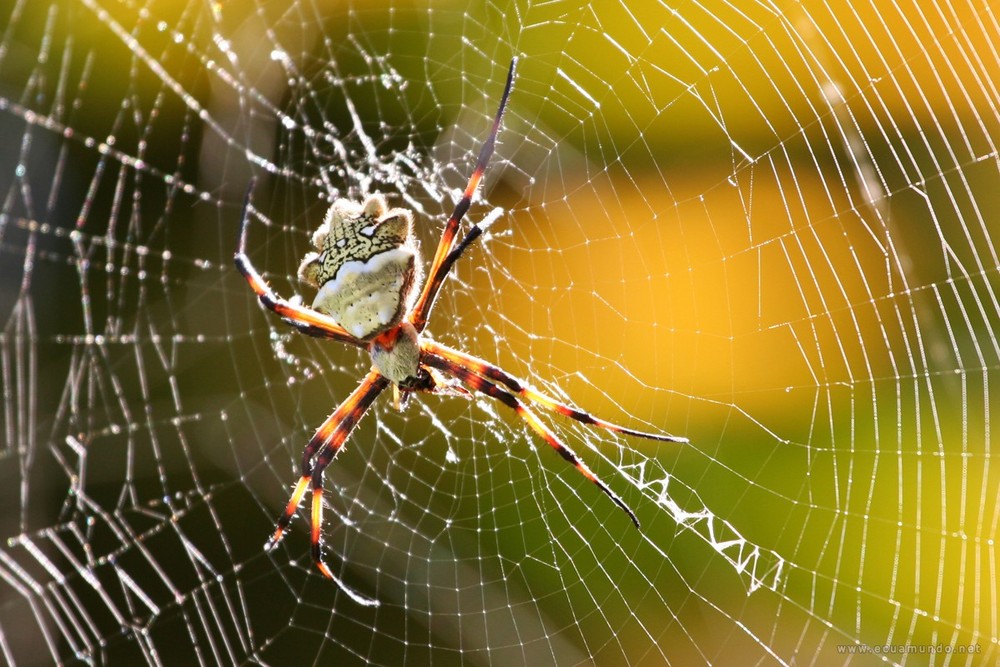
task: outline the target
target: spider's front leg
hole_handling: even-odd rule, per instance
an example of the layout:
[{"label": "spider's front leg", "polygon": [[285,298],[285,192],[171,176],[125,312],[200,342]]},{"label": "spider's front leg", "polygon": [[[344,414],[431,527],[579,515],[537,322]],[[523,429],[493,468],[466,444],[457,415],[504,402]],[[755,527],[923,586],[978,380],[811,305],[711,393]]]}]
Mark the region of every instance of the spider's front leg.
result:
[{"label": "spider's front leg", "polygon": [[319,428],[304,450],[301,465],[301,476],[282,515],[279,519],[274,533],[265,546],[265,550],[272,550],[282,538],[308,488],[312,490],[311,535],[311,551],[313,560],[318,569],[328,578],[335,578],[322,558],[322,500],[324,471],[332,462],[343,446],[350,433],[381,392],[389,385],[389,381],[376,371],[372,369],[362,382]]},{"label": "spider's front leg", "polygon": [[572,465],[587,479],[594,484],[622,510],[626,513],[636,527],[640,528],[640,523],[634,511],[584,463],[574,451],[557,437],[537,416],[531,409],[511,393],[501,388],[489,380],[477,374],[471,369],[430,353],[424,353],[423,360],[428,367],[433,367],[452,375],[473,390],[498,400],[512,409],[566,461]]},{"label": "spider's front leg", "polygon": [[585,411],[554,399],[533,388],[526,383],[497,366],[477,357],[443,345],[425,338],[421,343],[421,348],[424,353],[433,355],[450,364],[462,367],[483,378],[502,384],[507,390],[547,409],[585,424],[618,433],[662,442],[689,443],[688,438],[666,434],[656,434],[629,428],[599,418]]}]

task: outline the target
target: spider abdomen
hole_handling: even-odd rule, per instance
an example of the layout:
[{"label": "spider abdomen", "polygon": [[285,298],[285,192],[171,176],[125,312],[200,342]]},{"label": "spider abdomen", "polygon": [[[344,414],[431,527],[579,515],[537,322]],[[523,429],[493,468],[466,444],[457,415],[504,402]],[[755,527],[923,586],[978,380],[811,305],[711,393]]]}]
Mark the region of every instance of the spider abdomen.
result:
[{"label": "spider abdomen", "polygon": [[305,282],[319,289],[311,307],[330,316],[353,336],[367,341],[399,324],[411,305],[418,280],[419,264],[416,246],[411,229],[411,214],[405,209],[387,209],[383,196],[376,194],[367,198],[363,205],[341,199],[331,205],[324,222],[313,235],[313,244],[318,251],[307,254],[299,268],[299,276]]},{"label": "spider abdomen", "polygon": [[415,253],[404,248],[398,248],[378,254],[365,261],[349,261],[341,265],[335,277],[322,284],[311,306],[316,310],[328,314],[350,333],[360,339],[368,339],[398,324],[405,312],[412,289],[415,261]]}]

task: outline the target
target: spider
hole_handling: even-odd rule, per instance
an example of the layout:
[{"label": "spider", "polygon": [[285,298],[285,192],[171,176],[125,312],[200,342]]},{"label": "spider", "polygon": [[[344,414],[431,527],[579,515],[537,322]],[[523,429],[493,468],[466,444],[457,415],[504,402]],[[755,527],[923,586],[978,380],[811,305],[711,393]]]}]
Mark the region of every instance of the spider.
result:
[{"label": "spider", "polygon": [[412,230],[412,212],[401,208],[388,208],[382,194],[372,194],[361,204],[338,198],[311,239],[315,250],[306,254],[298,271],[300,280],[318,289],[311,308],[280,298],[266,283],[245,254],[254,183],[250,182],[242,212],[235,263],[263,306],[305,335],[339,341],[369,351],[373,366],[358,386],[322,424],[301,453],[301,475],[265,549],[269,551],[280,542],[308,488],[312,488],[311,558],[325,577],[335,579],[322,557],[323,476],[366,411],[383,391],[392,386],[397,406],[413,392],[442,393],[449,388],[447,377],[465,393],[478,392],[506,404],[561,456],[601,490],[639,527],[637,515],[589,467],[538,418],[530,403],[594,427],[657,441],[684,443],[686,438],[648,433],[616,425],[547,396],[497,366],[422,336],[439,290],[455,263],[486,227],[474,224],[457,244],[459,225],[467,212],[494,149],[501,121],[513,84],[517,59],[512,59],[498,109],[464,193],[447,222],[421,290],[420,258]]}]

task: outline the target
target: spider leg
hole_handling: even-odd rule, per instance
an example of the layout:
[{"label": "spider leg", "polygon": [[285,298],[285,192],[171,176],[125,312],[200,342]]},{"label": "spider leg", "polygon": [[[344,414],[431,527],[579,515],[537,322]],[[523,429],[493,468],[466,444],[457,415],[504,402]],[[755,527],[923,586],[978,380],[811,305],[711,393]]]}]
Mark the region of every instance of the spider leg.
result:
[{"label": "spider leg", "polygon": [[549,410],[588,425],[605,429],[617,433],[665,442],[684,443],[690,442],[687,438],[669,435],[654,434],[621,426],[596,417],[582,410],[560,402],[536,390],[499,367],[479,358],[424,338],[420,341],[422,351],[463,367],[483,378],[498,382],[514,393]]},{"label": "spider leg", "polygon": [[377,397],[388,386],[389,381],[373,369],[355,390],[337,408],[318,429],[304,450],[302,460],[302,474],[283,513],[279,519],[274,533],[265,546],[266,551],[273,549],[281,539],[307,490],[311,485],[312,495],[311,535],[312,556],[317,568],[328,578],[335,578],[322,559],[321,541],[323,474],[326,467],[330,465],[344,444],[350,433]]},{"label": "spider leg", "polygon": [[481,148],[475,168],[469,180],[463,195],[446,224],[434,256],[429,273],[421,294],[410,316],[410,320],[419,333],[425,328],[429,314],[439,290],[451,267],[468,245],[483,232],[478,226],[473,228],[458,247],[453,251],[460,222],[470,207],[472,198],[481,180],[486,167],[493,153],[503,114],[512,88],[517,58],[512,58],[510,65],[505,86],[490,133]]},{"label": "spider leg", "polygon": [[640,524],[636,515],[620,497],[599,479],[579,457],[564,443],[523,403],[517,397],[467,368],[459,364],[440,357],[429,354],[424,356],[423,363],[453,375],[472,389],[498,400],[512,409],[565,460],[571,464],[585,477],[596,485],[621,509],[626,513],[638,529]]},{"label": "spider leg", "polygon": [[251,179],[245,198],[238,237],[238,247],[234,257],[235,266],[245,278],[264,306],[282,317],[283,321],[309,336],[333,339],[359,347],[366,347],[365,343],[357,339],[340,326],[330,317],[306,307],[292,303],[278,296],[267,284],[253,266],[245,253],[253,190],[256,179]]}]

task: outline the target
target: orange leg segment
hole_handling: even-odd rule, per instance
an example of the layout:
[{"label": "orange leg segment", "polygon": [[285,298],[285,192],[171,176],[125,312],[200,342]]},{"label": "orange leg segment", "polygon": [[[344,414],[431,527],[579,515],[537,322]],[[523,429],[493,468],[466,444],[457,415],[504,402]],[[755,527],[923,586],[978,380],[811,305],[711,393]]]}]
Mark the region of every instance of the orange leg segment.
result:
[{"label": "orange leg segment", "polygon": [[445,346],[425,338],[421,343],[423,352],[431,354],[468,369],[478,376],[500,383],[508,390],[547,409],[585,424],[601,428],[621,434],[666,442],[687,443],[689,439],[676,436],[655,434],[628,428],[596,417],[584,411],[560,402],[536,390],[499,367],[466,353]]},{"label": "orange leg segment", "polygon": [[266,551],[273,549],[284,535],[306,491],[311,485],[312,495],[311,530],[310,536],[312,557],[318,569],[329,578],[335,578],[322,559],[322,510],[323,476],[325,470],[332,462],[343,446],[350,433],[380,393],[389,385],[389,381],[373,369],[362,382],[319,428],[304,450],[302,465],[302,474],[283,513],[279,519],[274,533],[265,546]]},{"label": "orange leg segment", "polygon": [[[504,90],[488,137],[481,148],[476,165],[461,198],[447,222],[436,250],[426,282],[409,318],[409,319],[419,333],[424,329],[438,292],[452,265],[468,244],[464,239],[457,254],[453,252],[460,222],[470,207],[473,196],[481,180],[494,149],[503,114],[512,88],[517,59],[511,60]],[[479,235],[480,229],[469,242]]]},{"label": "orange leg segment", "polygon": [[627,514],[635,526],[639,528],[640,524],[636,515],[621,498],[597,477],[582,460],[547,427],[527,406],[506,390],[502,389],[489,380],[476,374],[472,370],[443,358],[430,354],[425,354],[423,361],[427,365],[443,371],[455,377],[475,391],[496,399],[511,408],[565,460],[571,464],[582,474],[599,488],[621,509]]}]

